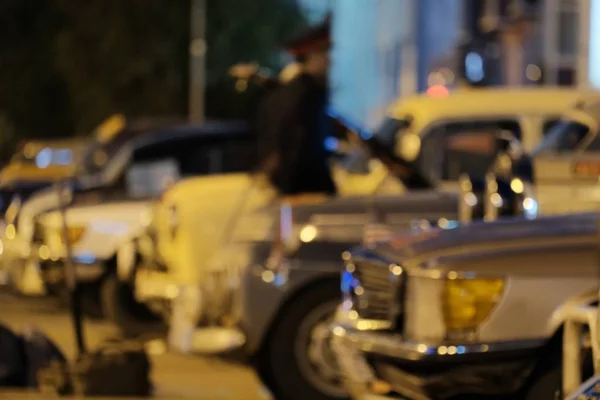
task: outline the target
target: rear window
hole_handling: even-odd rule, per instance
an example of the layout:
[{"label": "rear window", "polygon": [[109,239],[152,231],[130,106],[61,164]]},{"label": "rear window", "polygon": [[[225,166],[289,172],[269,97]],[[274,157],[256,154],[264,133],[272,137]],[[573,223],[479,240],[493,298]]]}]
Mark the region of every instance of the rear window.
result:
[{"label": "rear window", "polygon": [[544,139],[536,149],[531,154],[558,153],[564,153],[573,151],[580,146],[588,133],[589,129],[586,125],[573,121],[564,120],[559,122],[550,128],[546,134]]},{"label": "rear window", "polygon": [[491,169],[500,150],[498,139],[501,135],[508,135],[515,138],[520,138],[521,134],[519,122],[512,120],[484,120],[480,121],[466,121],[445,123],[437,126],[427,135],[423,137],[420,158],[420,166],[422,173],[433,181],[457,181],[462,173],[471,176],[482,176]]}]

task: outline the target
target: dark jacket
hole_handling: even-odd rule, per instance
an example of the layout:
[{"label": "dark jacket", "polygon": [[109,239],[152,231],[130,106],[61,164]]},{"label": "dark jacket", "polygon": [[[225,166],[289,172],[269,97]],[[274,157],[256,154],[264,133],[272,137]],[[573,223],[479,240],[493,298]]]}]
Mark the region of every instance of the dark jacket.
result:
[{"label": "dark jacket", "polygon": [[335,193],[335,188],[328,162],[328,154],[324,146],[324,139],[331,134],[330,120],[326,114],[328,92],[325,86],[316,81],[311,75],[301,74],[293,80],[275,90],[265,98],[258,115],[259,145],[263,170],[282,194],[289,195],[305,193]]}]

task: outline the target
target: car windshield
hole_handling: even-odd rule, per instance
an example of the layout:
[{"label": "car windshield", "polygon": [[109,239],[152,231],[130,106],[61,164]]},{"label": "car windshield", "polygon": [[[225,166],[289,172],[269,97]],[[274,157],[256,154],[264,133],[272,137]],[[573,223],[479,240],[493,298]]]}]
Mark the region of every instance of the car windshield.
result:
[{"label": "car windshield", "polygon": [[552,126],[546,133],[544,140],[539,144],[537,148],[532,151],[532,155],[536,155],[550,153],[554,153],[569,152],[575,150],[582,142],[589,131],[589,127],[579,122],[564,120]]}]

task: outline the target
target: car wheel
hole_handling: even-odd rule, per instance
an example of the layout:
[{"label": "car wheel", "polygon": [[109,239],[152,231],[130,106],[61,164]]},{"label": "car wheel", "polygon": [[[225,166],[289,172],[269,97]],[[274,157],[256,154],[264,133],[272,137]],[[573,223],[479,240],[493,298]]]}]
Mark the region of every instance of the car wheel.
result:
[{"label": "car wheel", "polygon": [[318,337],[326,333],[326,328],[333,317],[340,302],[339,284],[327,282],[314,287],[297,297],[281,312],[281,316],[268,336],[257,361],[259,374],[276,398],[291,400],[336,400],[349,398],[341,384],[334,357],[327,346],[319,345]]},{"label": "car wheel", "polygon": [[136,337],[144,335],[162,334],[166,332],[166,327],[161,318],[149,310],[145,305],[135,301],[132,284],[120,281],[115,274],[110,274],[105,280],[101,290],[101,296],[102,308],[107,319],[116,325],[123,335],[127,337]]}]

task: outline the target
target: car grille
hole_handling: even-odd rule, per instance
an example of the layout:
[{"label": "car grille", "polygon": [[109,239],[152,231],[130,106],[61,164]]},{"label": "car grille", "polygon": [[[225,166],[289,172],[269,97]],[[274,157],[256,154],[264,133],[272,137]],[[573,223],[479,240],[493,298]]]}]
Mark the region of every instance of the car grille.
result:
[{"label": "car grille", "polygon": [[363,319],[389,322],[391,326],[397,325],[398,319],[401,309],[402,299],[401,295],[403,284],[401,277],[391,273],[390,267],[391,263],[372,257],[365,257],[363,253],[352,256],[347,262],[344,274],[342,278],[342,290],[345,301],[349,301],[353,310],[357,312],[359,318]]}]

